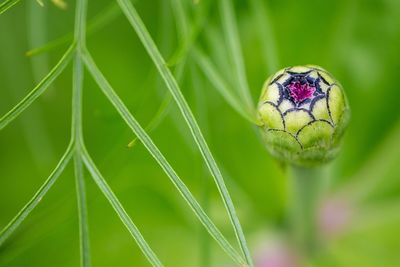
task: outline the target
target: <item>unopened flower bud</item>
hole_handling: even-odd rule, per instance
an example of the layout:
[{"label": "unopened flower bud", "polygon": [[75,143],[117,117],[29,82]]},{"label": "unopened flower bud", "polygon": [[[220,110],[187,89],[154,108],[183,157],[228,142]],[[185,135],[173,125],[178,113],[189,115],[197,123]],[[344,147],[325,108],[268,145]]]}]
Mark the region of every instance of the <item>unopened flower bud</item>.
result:
[{"label": "unopened flower bud", "polygon": [[327,71],[317,66],[298,66],[280,70],[267,80],[263,88],[258,107],[258,116],[261,123],[262,132],[267,148],[271,154],[280,160],[301,166],[315,166],[333,159],[339,151],[339,142],[348,123],[350,113],[347,100],[342,87]]}]

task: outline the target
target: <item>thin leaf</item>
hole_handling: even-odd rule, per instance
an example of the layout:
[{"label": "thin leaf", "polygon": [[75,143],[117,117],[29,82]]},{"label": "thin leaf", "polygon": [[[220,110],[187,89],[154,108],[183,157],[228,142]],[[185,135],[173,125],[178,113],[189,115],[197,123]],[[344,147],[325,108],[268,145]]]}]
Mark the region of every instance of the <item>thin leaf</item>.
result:
[{"label": "thin leaf", "polygon": [[8,224],[0,233],[0,247],[26,218],[31,212],[39,203],[56,181],[63,171],[69,162],[74,151],[74,142],[71,142],[68,147],[66,151],[60,160],[55,168],[47,179],[44,183],[30,200],[19,212]]},{"label": "thin leaf", "polygon": [[[227,83],[218,72],[216,68],[208,57],[198,49],[196,47],[193,52],[198,64],[205,74],[225,100],[242,116],[249,121],[257,125],[259,124],[254,115],[248,112],[244,104],[234,95],[233,90],[230,89]],[[188,46],[192,44],[200,30],[205,23],[206,19],[205,19],[210,5],[210,1],[205,1],[202,5],[197,15],[196,20],[193,24],[189,36],[185,38],[182,43],[185,45],[176,51],[168,64],[170,66],[174,64],[182,58],[186,53],[189,48]],[[185,15],[183,8],[182,2],[178,0],[173,0],[173,9],[177,18],[177,23],[183,37],[186,35],[188,30],[186,26],[188,23],[188,19]]]},{"label": "thin leaf", "polygon": [[171,0],[171,5],[172,9],[175,14],[174,14],[177,19],[177,23],[176,24],[178,27],[178,31],[181,36],[181,38],[185,38],[188,34],[189,30],[188,26],[189,22],[186,16],[185,17],[184,3],[183,1],[177,0]]},{"label": "thin leaf", "polygon": [[51,41],[42,46],[29,50],[24,54],[28,57],[31,57],[39,55],[43,53],[48,52],[55,49],[72,41],[73,40],[73,36],[72,32],[61,37]]},{"label": "thin leaf", "polygon": [[6,0],[0,4],[0,15],[5,12],[10,8],[17,4],[20,0]]},{"label": "thin leaf", "polygon": [[177,25],[183,40],[180,42],[178,47],[168,62],[168,66],[173,66],[180,62],[188,53],[192,47],[197,38],[207,21],[207,15],[209,11],[211,2],[208,0],[203,2],[198,8],[194,21],[190,24],[192,24],[189,32],[187,28],[188,20],[185,15],[183,8],[182,1],[177,0],[173,0],[172,5],[173,10],[177,19]]},{"label": "thin leaf", "polygon": [[154,266],[159,267],[164,266],[150,247],[134,223],[131,218],[127,213],[122,205],[109,186],[94,163],[87,151],[85,147],[82,146],[80,149],[82,153],[82,159],[93,178],[96,183],[116,212],[121,220],[124,224],[150,263]]},{"label": "thin leaf", "polygon": [[[121,14],[119,7],[115,3],[111,3],[109,7],[107,7],[92,19],[88,22],[87,31],[87,35],[93,34],[97,32],[103,28],[108,25],[114,20]],[[53,40],[42,46],[34,48],[26,52],[25,54],[30,57],[39,55],[43,53],[47,52],[66,44],[70,43],[73,39],[73,34],[72,32]]]},{"label": "thin leaf", "polygon": [[224,28],[224,32],[229,55],[232,60],[235,73],[234,77],[237,77],[238,87],[239,92],[244,100],[248,109],[252,112],[254,105],[250,94],[250,90],[247,82],[246,73],[243,60],[243,56],[241,50],[240,40],[234,13],[233,4],[231,0],[221,0],[220,5],[220,10],[223,28]]},{"label": "thin leaf", "polygon": [[190,191],[177,174],[144,130],[132,115],[122,101],[116,94],[111,86],[97,67],[95,63],[87,51],[84,55],[84,60],[89,71],[103,92],[110,101],[127,124],[147,149],[171,180],[174,185],[178,190],[201,222],[211,235],[228,255],[237,263],[241,266],[247,266],[240,255],[236,252],[203,210]]},{"label": "thin leaf", "polygon": [[240,246],[247,259],[247,263],[251,266],[253,266],[246,243],[245,237],[238,218],[232,201],[223,179],[222,175],[212,155],[197,123],[176,81],[167,66],[145,26],[133,6],[129,0],[117,0],[121,8],[142,42],[145,48],[149,54],[160,73],[177,104],[183,116],[187,123],[204,159],[213,176],[228,213]]},{"label": "thin leaf", "polygon": [[250,114],[238,98],[233,92],[233,91],[228,84],[218,72],[216,68],[208,57],[198,49],[195,49],[193,52],[194,59],[208,79],[221,95],[229,105],[243,117],[247,120],[257,125],[259,124],[254,115],[255,114]]},{"label": "thin leaf", "polygon": [[[150,132],[154,130],[162,121],[165,117],[168,112],[169,111],[172,98],[170,94],[168,94],[164,99],[161,104],[159,108],[151,120],[145,128],[145,132]],[[128,148],[132,148],[136,143],[138,139],[136,136],[128,145]]]},{"label": "thin leaf", "polygon": [[[205,135],[208,136],[208,119],[207,100],[203,89],[205,85],[204,84],[204,80],[201,79],[200,74],[195,65],[190,65],[192,86],[194,93],[196,105],[196,112],[198,115],[198,120],[201,124]],[[210,236],[204,233],[203,229],[200,229],[199,235],[200,251],[199,250],[200,257],[199,266],[208,267],[212,265],[211,252],[211,241]],[[208,212],[210,207],[210,195],[211,191],[210,182],[208,176],[208,171],[206,166],[202,165],[199,171],[201,175],[201,190],[202,188],[201,204],[204,208],[205,212]]]},{"label": "thin leaf", "polygon": [[41,81],[28,95],[0,119],[0,131],[5,127],[17,117],[21,113],[35,101],[63,71],[68,64],[74,54],[75,50],[75,43],[73,43],[59,61],[53,68]]},{"label": "thin leaf", "polygon": [[176,50],[168,62],[168,66],[173,66],[180,62],[187,55],[201,31],[204,27],[207,21],[207,17],[210,7],[211,0],[203,1],[197,9],[196,16],[194,20],[191,24],[190,30],[187,29],[188,20],[185,15],[182,4],[182,1],[178,0],[174,0],[172,3],[173,11],[175,11],[175,15],[177,24],[180,30],[181,38],[180,42]]},{"label": "thin leaf", "polygon": [[[27,34],[28,46],[32,47],[37,46],[47,41],[48,37],[49,24],[47,22],[48,12],[40,6],[37,2],[33,1],[29,1],[25,3],[28,7],[27,14]],[[49,58],[46,54],[46,56],[35,58],[30,59],[33,76],[35,83],[38,83],[44,75],[48,73],[50,69],[49,65]]]},{"label": "thin leaf", "polygon": [[275,38],[268,10],[266,6],[265,1],[259,0],[251,0],[251,5],[256,23],[259,38],[261,42],[262,49],[264,60],[266,67],[267,71],[270,75],[278,69],[279,63],[276,45],[276,38]]}]

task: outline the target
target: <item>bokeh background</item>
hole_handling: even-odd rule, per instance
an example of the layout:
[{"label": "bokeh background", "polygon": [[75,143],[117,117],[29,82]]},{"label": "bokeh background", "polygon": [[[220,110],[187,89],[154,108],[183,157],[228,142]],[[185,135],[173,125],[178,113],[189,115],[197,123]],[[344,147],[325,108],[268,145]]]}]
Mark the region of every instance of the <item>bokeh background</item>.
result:
[{"label": "bokeh background", "polygon": [[[234,1],[235,10],[247,75],[254,101],[258,98],[264,80],[280,68],[293,65],[316,64],[328,69],[344,86],[352,109],[352,118],[339,158],[323,168],[324,194],[320,209],[320,231],[323,237],[322,249],[308,264],[312,266],[350,266],[355,267],[400,266],[400,117],[399,113],[400,29],[400,0],[351,0],[319,1],[275,0],[269,1]],[[87,73],[84,86],[84,131],[88,149],[108,182],[144,235],[166,266],[234,266],[231,261],[207,234],[158,165],[139,142],[130,149],[126,147],[134,136]],[[253,253],[260,267],[292,267],[296,253],[286,240],[287,212],[290,201],[287,170],[268,155],[255,127],[235,112],[217,92],[194,62],[189,49],[180,85],[222,170]],[[4,227],[42,184],[66,148],[70,137],[71,107],[71,65],[42,96],[10,126],[0,132],[0,226]],[[35,56],[26,56],[26,52],[71,33],[73,29],[75,2],[66,0],[68,6],[64,11],[46,0],[44,8],[31,0],[23,1],[0,16],[0,114],[4,114],[35,86],[57,61],[69,45],[64,43]],[[104,0],[89,1],[88,20],[104,19],[88,36],[88,47],[100,68],[134,115],[144,127],[153,119],[168,92],[134,31],[113,2]],[[0,266],[79,266],[78,216],[72,164],[68,168],[34,211],[0,250]],[[184,122],[175,104],[171,102],[165,117],[150,134],[153,139],[223,232],[234,243],[235,238],[219,195]],[[91,248],[93,266],[150,266],[109,204],[87,173],[88,206]],[[170,59],[183,40],[176,26],[174,7],[177,1],[182,1],[190,19],[195,18],[200,6],[208,2],[201,0],[197,4],[189,0],[136,0],[134,4],[166,59]],[[218,1],[211,1],[203,24],[194,44],[207,54],[228,82],[234,81],[223,35]],[[282,265],[270,265],[274,260]]]}]

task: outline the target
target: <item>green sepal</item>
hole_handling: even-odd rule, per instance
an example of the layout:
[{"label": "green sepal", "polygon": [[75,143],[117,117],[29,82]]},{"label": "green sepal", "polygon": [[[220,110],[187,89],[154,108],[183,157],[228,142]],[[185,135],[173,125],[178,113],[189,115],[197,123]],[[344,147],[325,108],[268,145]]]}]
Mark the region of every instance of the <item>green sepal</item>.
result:
[{"label": "green sepal", "polygon": [[293,135],[285,131],[279,130],[269,130],[263,133],[265,143],[268,150],[272,154],[283,161],[287,161],[291,159],[294,160],[296,156],[302,149],[300,144]]},{"label": "green sepal", "polygon": [[305,149],[303,149],[300,154],[299,152],[297,159],[292,163],[295,165],[305,167],[315,167],[328,162],[337,156],[339,149],[337,148],[330,148],[320,147],[314,146],[316,147],[312,147]]}]

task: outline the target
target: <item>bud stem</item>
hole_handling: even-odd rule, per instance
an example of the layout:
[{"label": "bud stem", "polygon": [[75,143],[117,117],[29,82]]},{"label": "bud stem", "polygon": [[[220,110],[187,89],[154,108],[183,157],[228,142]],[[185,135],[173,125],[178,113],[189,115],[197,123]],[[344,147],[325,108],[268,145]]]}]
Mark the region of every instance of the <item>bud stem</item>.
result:
[{"label": "bud stem", "polygon": [[321,170],[317,168],[303,168],[294,166],[291,168],[290,191],[291,201],[289,211],[290,211],[289,220],[292,237],[295,244],[302,253],[306,256],[310,256],[316,250],[318,238],[317,233],[317,209],[320,197],[321,187],[322,183]]}]

